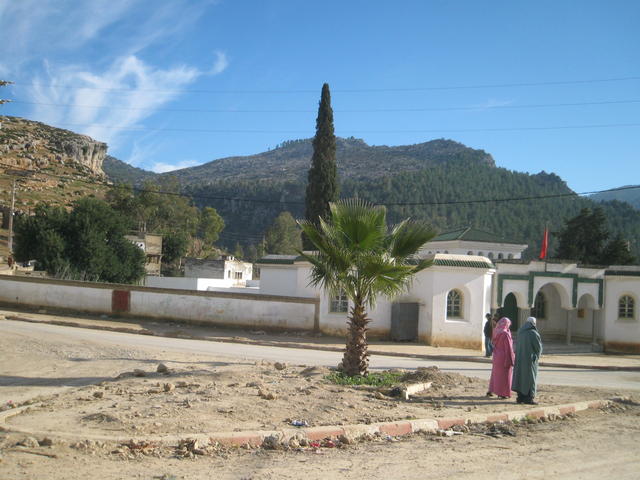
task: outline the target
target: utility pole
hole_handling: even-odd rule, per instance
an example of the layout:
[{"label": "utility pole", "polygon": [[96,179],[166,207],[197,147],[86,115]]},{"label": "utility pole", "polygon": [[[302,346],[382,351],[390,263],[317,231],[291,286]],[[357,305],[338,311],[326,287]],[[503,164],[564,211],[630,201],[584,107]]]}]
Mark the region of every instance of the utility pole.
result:
[{"label": "utility pole", "polygon": [[15,199],[15,195],[16,181],[14,177],[12,184],[11,205],[9,214],[8,233],[8,248],[10,255],[13,251],[13,223],[14,217]]}]

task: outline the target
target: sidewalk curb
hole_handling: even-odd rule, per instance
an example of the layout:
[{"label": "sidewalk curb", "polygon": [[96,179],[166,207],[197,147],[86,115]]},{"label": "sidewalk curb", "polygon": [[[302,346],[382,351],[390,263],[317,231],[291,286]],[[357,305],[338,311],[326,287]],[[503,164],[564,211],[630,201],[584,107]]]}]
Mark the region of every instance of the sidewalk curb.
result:
[{"label": "sidewalk curb", "polygon": [[[215,342],[243,344],[324,351],[337,352],[344,352],[344,348],[319,345],[311,345],[292,342],[284,342],[238,338],[217,337],[213,338],[182,334],[178,335],[160,334],[147,329],[140,329],[101,325],[88,325],[80,322],[57,320],[42,320],[14,315],[5,315],[6,320],[22,321],[32,323],[43,323],[47,324],[125,333],[171,338],[191,339]],[[484,358],[452,355],[417,354],[397,352],[391,352],[369,348],[369,354],[374,355],[432,360],[457,361],[491,364],[491,360]],[[592,370],[640,372],[640,366],[614,366],[570,364],[540,361],[539,366],[547,367]]]},{"label": "sidewalk curb", "polygon": [[[552,418],[590,409],[599,409],[623,398],[616,397],[611,399],[586,401],[550,406],[538,406],[527,410],[523,410],[434,419],[401,420],[368,424],[334,425],[294,429],[290,428],[265,431],[241,431],[194,434],[134,437],[128,436],[88,435],[79,435],[66,432],[58,433],[3,427],[7,431],[33,436],[54,437],[69,440],[85,439],[99,441],[127,442],[133,440],[160,443],[174,443],[185,438],[193,438],[229,446],[243,446],[262,447],[266,440],[271,445],[274,439],[279,444],[287,444],[292,439],[304,439],[308,442],[320,441],[328,439],[337,439],[343,435],[354,440],[366,435],[378,435],[394,437],[403,436],[419,433],[435,433],[441,430],[446,430],[455,425],[466,425],[486,423],[496,423],[527,419]],[[0,412],[0,425],[5,424],[5,420],[26,411],[31,406],[27,406]]]}]

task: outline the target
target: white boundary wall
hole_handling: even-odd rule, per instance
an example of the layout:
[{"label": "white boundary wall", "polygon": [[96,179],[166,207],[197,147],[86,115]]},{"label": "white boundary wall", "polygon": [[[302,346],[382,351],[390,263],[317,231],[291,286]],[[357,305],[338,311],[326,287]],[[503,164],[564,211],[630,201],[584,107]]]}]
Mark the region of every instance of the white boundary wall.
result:
[{"label": "white boundary wall", "polygon": [[[5,304],[55,308],[93,313],[175,320],[203,324],[299,330],[313,330],[318,328],[318,300],[313,298],[297,298],[281,296],[237,293],[206,292],[140,287],[125,285],[92,283],[47,279],[39,279],[9,276],[0,276],[0,301]],[[117,304],[124,299],[124,306]]]}]

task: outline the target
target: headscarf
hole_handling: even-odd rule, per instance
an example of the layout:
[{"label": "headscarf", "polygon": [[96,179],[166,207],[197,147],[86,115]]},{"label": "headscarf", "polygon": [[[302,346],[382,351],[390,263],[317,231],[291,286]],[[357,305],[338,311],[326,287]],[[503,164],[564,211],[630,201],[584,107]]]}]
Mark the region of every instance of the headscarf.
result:
[{"label": "headscarf", "polygon": [[494,344],[498,336],[506,333],[511,338],[510,327],[511,323],[510,319],[506,317],[502,317],[498,322],[496,326],[493,331],[492,338]]},{"label": "headscarf", "polygon": [[535,326],[536,328],[536,318],[534,317],[528,317],[526,321],[527,322],[532,324],[534,328]]}]

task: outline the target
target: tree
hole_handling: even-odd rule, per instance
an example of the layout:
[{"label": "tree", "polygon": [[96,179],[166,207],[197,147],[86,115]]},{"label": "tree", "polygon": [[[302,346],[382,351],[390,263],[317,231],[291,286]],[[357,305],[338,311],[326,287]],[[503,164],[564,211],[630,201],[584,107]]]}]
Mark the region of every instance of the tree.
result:
[{"label": "tree", "polygon": [[587,208],[583,209],[580,214],[566,221],[565,227],[559,234],[560,243],[556,256],[559,258],[576,260],[583,264],[610,265],[615,264],[620,265],[633,264],[636,260],[629,250],[629,244],[619,233],[607,243],[610,234],[606,226],[606,218],[604,212],[601,208],[597,207],[592,211]]},{"label": "tree", "polygon": [[134,283],[140,280],[144,274],[145,255],[143,251],[124,237],[128,229],[127,219],[122,217],[104,201],[93,198],[84,198],[74,203],[72,211],[67,213],[63,208],[40,205],[36,207],[35,216],[21,218],[16,224],[16,258],[21,261],[35,259],[50,275],[117,283]]},{"label": "tree", "polygon": [[198,229],[198,237],[202,239],[208,245],[212,246],[218,240],[220,232],[224,229],[225,224],[223,219],[218,213],[215,208],[209,207],[204,207],[200,213],[200,221]]},{"label": "tree", "polygon": [[[316,123],[316,132],[313,142],[313,153],[306,191],[305,204],[305,219],[318,226],[320,217],[326,219],[329,215],[329,203],[338,200],[338,186],[336,160],[336,141],[334,129],[329,85],[325,83],[322,88],[321,96]],[[311,248],[312,244],[305,238],[305,248]]]},{"label": "tree", "polygon": [[619,233],[607,244],[602,253],[600,263],[604,265],[629,265],[635,263],[635,257],[629,252],[629,245]]},{"label": "tree", "polygon": [[332,297],[343,292],[353,304],[348,317],[348,328],[345,351],[341,367],[348,376],[368,375],[368,359],[366,333],[369,322],[366,308],[373,308],[379,295],[394,296],[403,291],[411,281],[413,275],[431,265],[429,261],[413,259],[416,252],[436,234],[426,223],[404,220],[389,230],[386,223],[386,209],[381,206],[375,206],[359,199],[351,199],[330,204],[330,218],[326,221],[321,218],[318,226],[309,220],[299,221],[304,232],[318,251],[311,253],[302,253],[303,257],[312,264],[310,285],[323,287]]},{"label": "tree", "polygon": [[609,234],[606,228],[606,218],[602,209],[597,206],[593,211],[589,208],[585,208],[581,210],[580,214],[566,221],[564,229],[559,232],[559,245],[556,254],[556,258],[576,260],[584,264],[599,264],[602,256],[602,251]]},{"label": "tree", "polygon": [[272,225],[267,231],[265,235],[265,244],[266,252],[272,254],[294,254],[302,249],[301,233],[297,223],[293,217],[288,211],[284,211],[275,219]]}]

